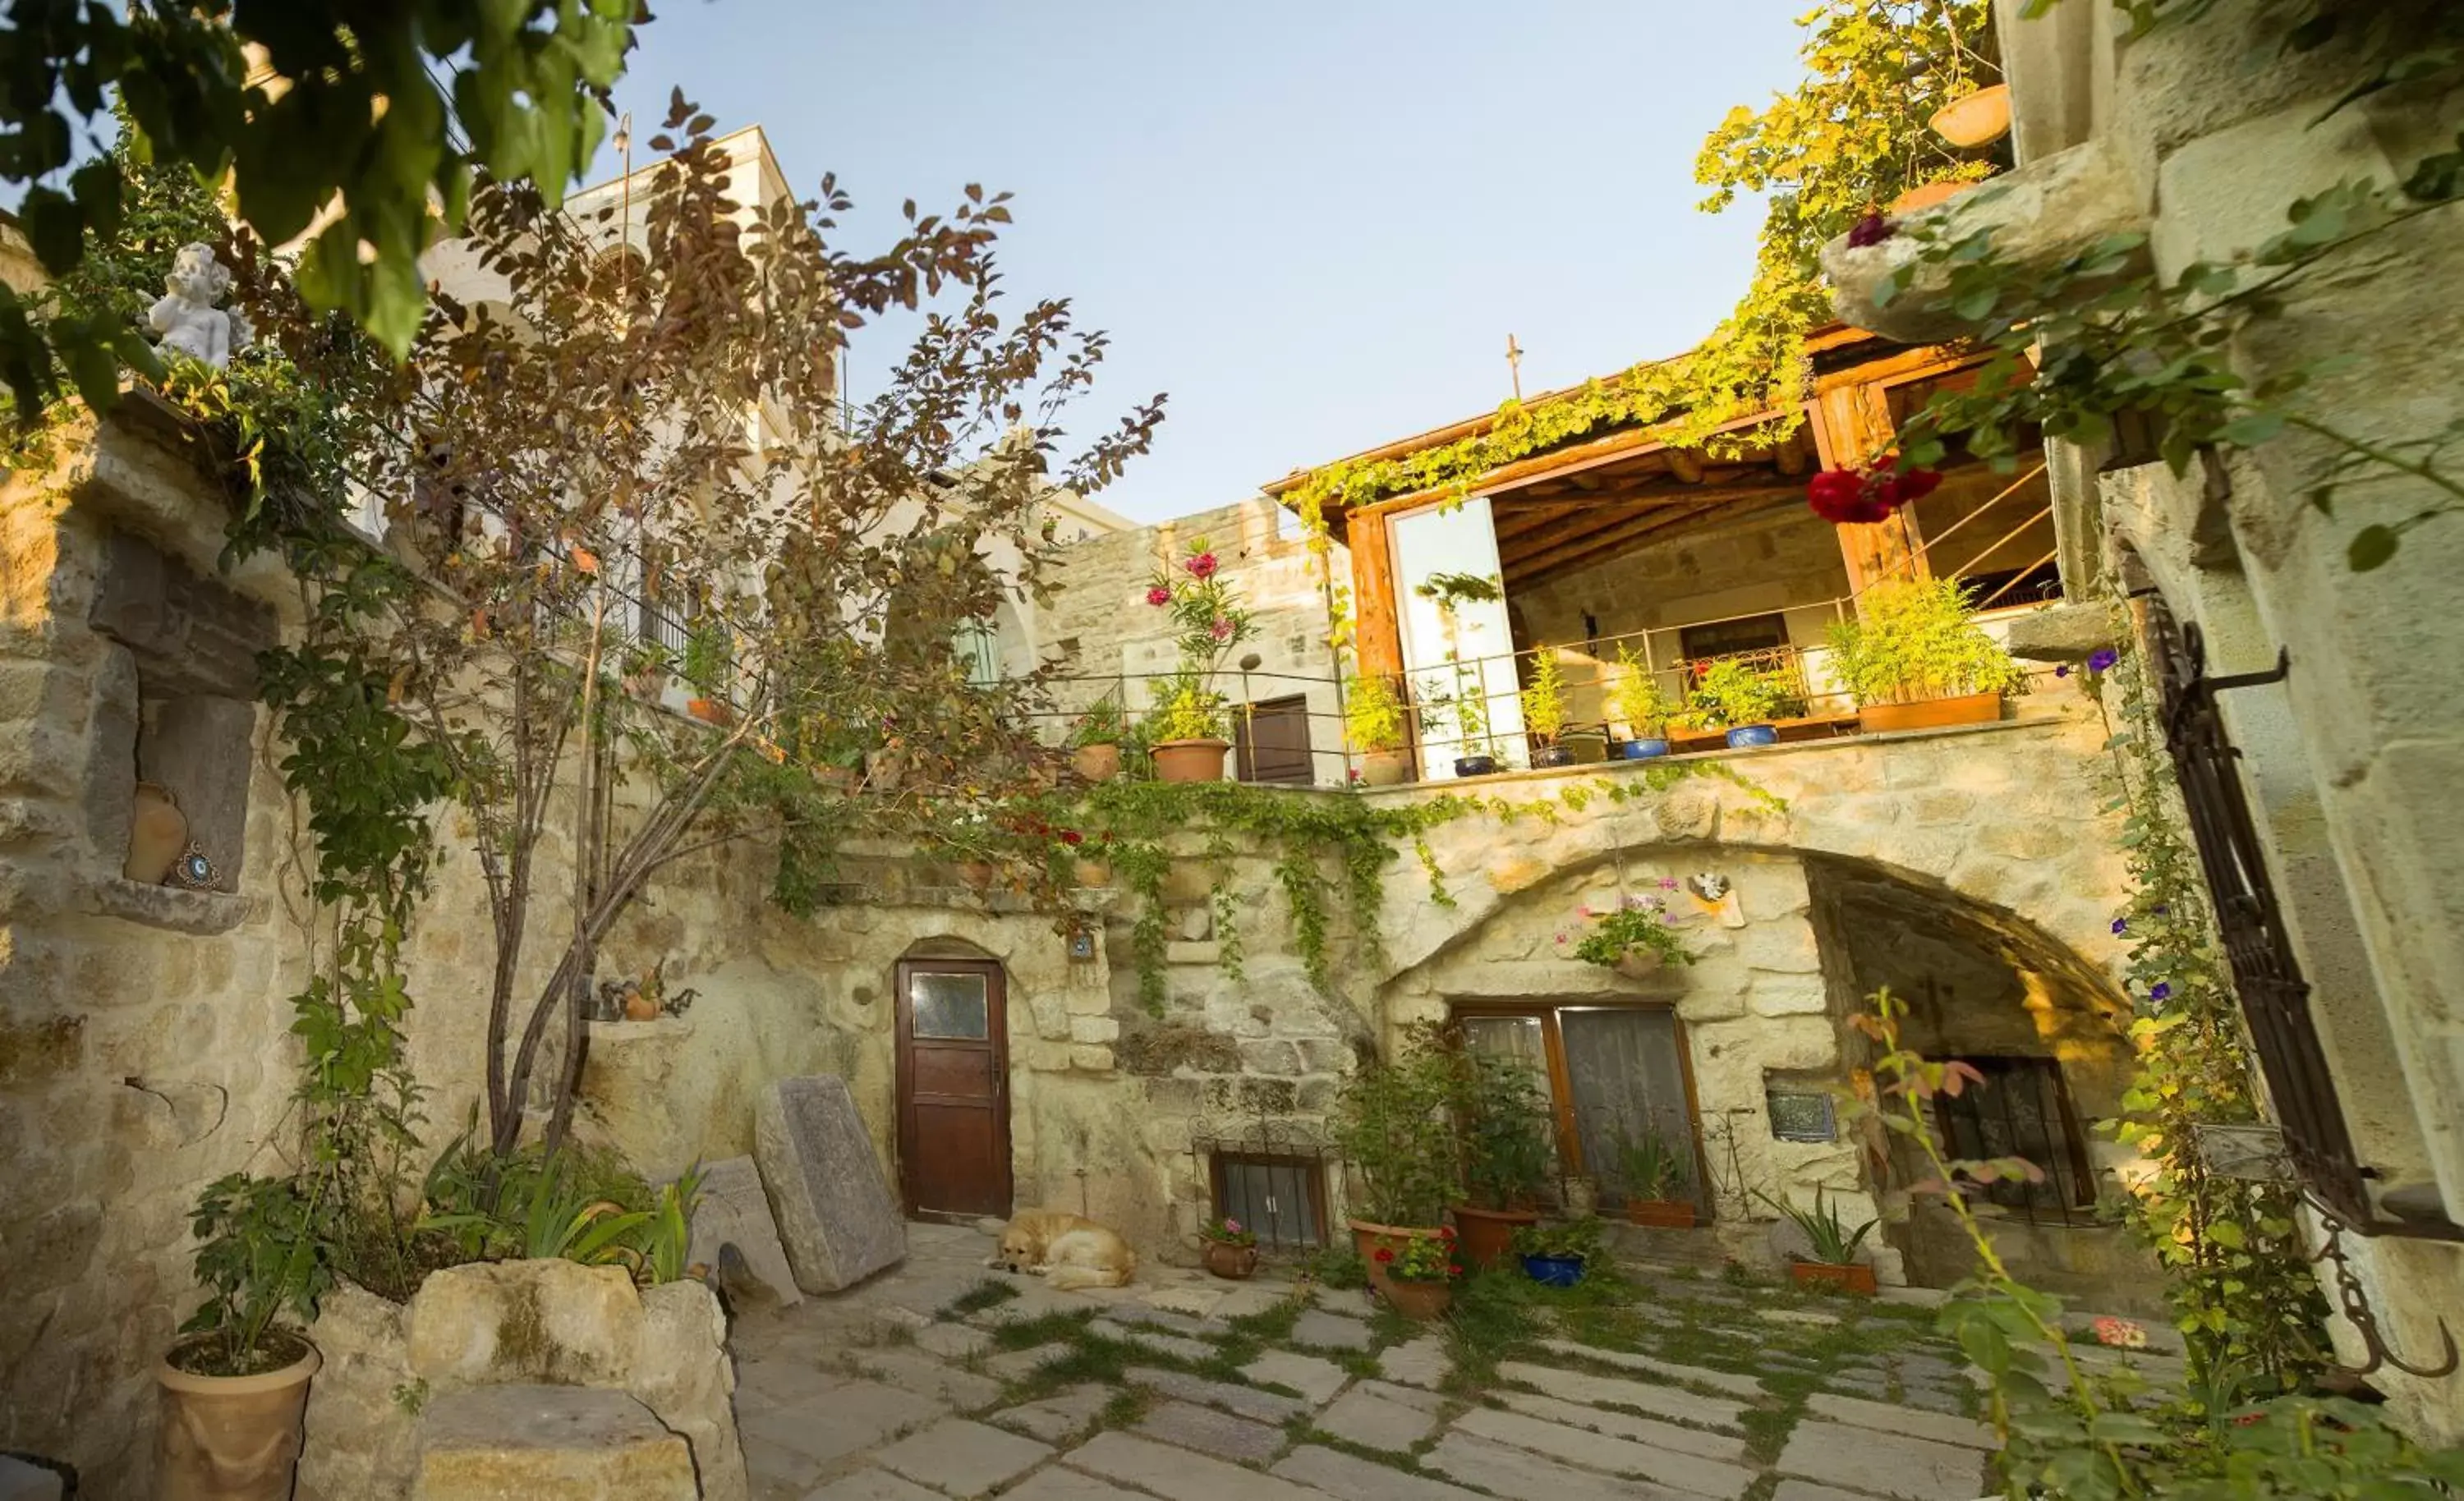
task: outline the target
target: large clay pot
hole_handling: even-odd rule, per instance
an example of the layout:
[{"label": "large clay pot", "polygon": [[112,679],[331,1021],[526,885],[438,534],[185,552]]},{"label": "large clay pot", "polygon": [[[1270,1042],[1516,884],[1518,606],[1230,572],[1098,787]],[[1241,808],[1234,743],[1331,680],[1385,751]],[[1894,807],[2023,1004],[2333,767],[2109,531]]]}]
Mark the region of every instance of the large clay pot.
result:
[{"label": "large clay pot", "polygon": [[1159,780],[1170,783],[1194,783],[1221,780],[1224,772],[1224,754],[1230,748],[1228,741],[1212,738],[1162,741],[1152,749],[1151,755]]},{"label": "large clay pot", "polygon": [[1457,1251],[1467,1264],[1485,1271],[1506,1256],[1510,1248],[1512,1235],[1517,1228],[1536,1223],[1540,1217],[1535,1209],[1489,1209],[1459,1205],[1452,1209],[1459,1235]]},{"label": "large clay pot", "polygon": [[1859,728],[1865,733],[1881,733],[1995,722],[2001,717],[2002,695],[1991,691],[1908,703],[1872,705],[1859,710]]},{"label": "large clay pot", "polygon": [[1389,1281],[1386,1290],[1387,1299],[1392,1306],[1405,1316],[1417,1321],[1432,1321],[1442,1316],[1450,1307],[1453,1290],[1451,1281]]},{"label": "large clay pot", "polygon": [[310,1381],[321,1364],[318,1352],[302,1342],[304,1357],[280,1370],[245,1378],[193,1375],[165,1360],[157,1369],[163,1395],[157,1447],[157,1501],[284,1501],[292,1495],[295,1468],[303,1441],[302,1423]]},{"label": "large clay pot", "polygon": [[1799,1287],[1815,1290],[1833,1289],[1851,1294],[1871,1296],[1878,1293],[1878,1283],[1874,1267],[1864,1263],[1843,1265],[1803,1261],[1791,1263],[1792,1279]]},{"label": "large clay pot", "polygon": [[1963,148],[1977,148],[1998,140],[2011,129],[2011,104],[2009,85],[1997,83],[1962,96],[1936,111],[1929,120],[1930,127],[1948,143]]},{"label": "large clay pot", "polygon": [[1659,1229],[1691,1229],[1697,1223],[1697,1206],[1685,1201],[1648,1200],[1630,1198],[1625,1203],[1625,1212],[1630,1223],[1638,1226]]},{"label": "large clay pot", "polygon": [[1237,1246],[1222,1242],[1210,1240],[1203,1243],[1201,1254],[1206,1269],[1216,1276],[1231,1280],[1247,1280],[1254,1273],[1260,1253],[1255,1245]]},{"label": "large clay pot", "polygon": [[1106,782],[1117,777],[1121,769],[1120,748],[1116,743],[1082,745],[1072,751],[1072,764],[1075,773],[1083,780],[1089,782]]},{"label": "large clay pot", "polygon": [[157,784],[142,781],[136,784],[123,876],[132,881],[149,885],[162,883],[187,846],[189,826],[171,791]]},{"label": "large clay pot", "polygon": [[1411,1239],[1436,1239],[1440,1233],[1437,1228],[1399,1227],[1353,1219],[1347,1222],[1353,1233],[1356,1251],[1365,1265],[1372,1287],[1382,1295],[1394,1286],[1375,1255],[1376,1250],[1383,1249],[1397,1251]]},{"label": "large clay pot", "polygon": [[1399,785],[1410,779],[1411,758],[1409,751],[1398,750],[1370,750],[1363,756],[1361,777],[1364,784],[1374,788]]}]

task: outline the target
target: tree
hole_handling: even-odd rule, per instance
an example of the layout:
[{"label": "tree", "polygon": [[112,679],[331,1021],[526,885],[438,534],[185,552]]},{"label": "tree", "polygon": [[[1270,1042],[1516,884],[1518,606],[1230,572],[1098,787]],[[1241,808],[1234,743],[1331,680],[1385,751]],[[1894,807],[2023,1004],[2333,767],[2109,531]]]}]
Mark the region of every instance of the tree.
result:
[{"label": "tree", "polygon": [[[60,278],[115,237],[128,209],[131,164],[159,159],[217,182],[228,171],[238,215],[264,243],[283,246],[315,228],[299,261],[297,289],[312,307],[347,314],[398,355],[417,334],[426,299],[416,259],[437,233],[460,230],[475,168],[500,181],[531,181],[552,207],[592,157],[604,127],[603,100],[630,47],[639,0],[398,0],[398,4],[233,4],[226,0],[129,0],[124,16],[112,4],[11,0],[0,24],[0,181],[24,186],[19,222],[45,272]],[[0,370],[22,424],[72,388],[98,409],[114,400],[122,362],[159,378],[163,368],[134,326],[97,310],[21,297],[0,286]],[[127,150],[93,153],[92,126],[117,99]]]},{"label": "tree", "polygon": [[[886,253],[858,259],[825,243],[848,200],[826,179],[820,203],[734,204],[710,120],[676,99],[637,246],[620,246],[608,213],[577,225],[530,185],[484,181],[472,197],[471,238],[481,264],[511,289],[500,307],[437,302],[397,369],[253,263],[252,312],[313,388],[350,394],[330,416],[348,437],[342,467],[388,502],[388,550],[418,581],[339,628],[417,740],[446,759],[484,872],[495,949],[485,1067],[490,1136],[499,1152],[519,1142],[526,1105],[546,1104],[552,1144],[568,1120],[598,945],[628,903],[678,859],[748,835],[869,826],[928,827],[959,798],[1047,755],[1025,729],[1042,680],[970,684],[951,631],[1035,584],[1049,550],[1043,507],[1053,487],[1097,490],[1147,446],[1161,415],[1158,396],[1065,464],[1053,458],[1060,409],[1090,384],[1106,341],[1074,330],[1067,302],[1042,301],[1009,321],[989,254],[1006,202],[972,186],[952,215],[916,217]],[[880,309],[932,302],[946,293],[882,396],[843,417],[834,371],[848,333]],[[273,493],[259,531],[332,531],[337,496]],[[896,794],[853,794],[815,771],[846,765],[849,752],[900,763]],[[681,670],[703,704],[699,720],[660,706],[658,685]],[[573,856],[569,891],[542,855],[561,843]],[[544,983],[525,984],[533,952],[551,959]],[[662,620],[683,625],[688,650],[660,640]],[[347,590],[357,564],[342,563],[321,584]]]}]

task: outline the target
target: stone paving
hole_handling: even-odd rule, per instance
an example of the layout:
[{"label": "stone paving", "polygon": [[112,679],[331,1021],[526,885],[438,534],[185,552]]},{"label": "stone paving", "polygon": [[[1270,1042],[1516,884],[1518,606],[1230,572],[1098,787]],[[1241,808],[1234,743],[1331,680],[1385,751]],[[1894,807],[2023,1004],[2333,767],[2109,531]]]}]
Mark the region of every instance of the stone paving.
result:
[{"label": "stone paving", "polygon": [[[1967,1501],[1990,1493],[1991,1431],[1973,1420],[1970,1376],[1921,1310],[1825,1299],[1634,1268],[1632,1301],[1604,1313],[1596,1303],[1509,1351],[1484,1381],[1455,1370],[1441,1334],[1372,1312],[1364,1295],[1271,1282],[1226,1283],[1171,1267],[1143,1267],[1133,1288],[1066,1294],[982,1268],[991,1241],[972,1228],[914,1225],[905,1265],[852,1291],[738,1321],[738,1410],[755,1501],[1477,1501],[1481,1496],[1596,1501]],[[2178,1364],[2160,1353],[2142,1360],[2160,1381]],[[1016,1292],[995,1303],[980,1289],[991,1280]]]}]

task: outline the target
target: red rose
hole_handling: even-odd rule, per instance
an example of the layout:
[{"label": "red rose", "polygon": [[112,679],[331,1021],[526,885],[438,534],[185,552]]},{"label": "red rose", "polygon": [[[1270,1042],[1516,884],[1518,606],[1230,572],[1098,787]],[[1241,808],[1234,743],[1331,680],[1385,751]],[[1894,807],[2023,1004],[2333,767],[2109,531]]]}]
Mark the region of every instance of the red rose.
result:
[{"label": "red rose", "polygon": [[1880,485],[1881,496],[1885,504],[1894,508],[1913,502],[1929,494],[1940,486],[1942,475],[1937,471],[1920,468],[1888,474]]},{"label": "red rose", "polygon": [[1187,560],[1184,566],[1193,577],[1202,580],[1214,575],[1219,567],[1217,556],[1210,552],[1198,554]]},{"label": "red rose", "polygon": [[1150,588],[1146,597],[1150,605],[1160,607],[1170,603],[1172,597],[1168,587],[1159,584]]},{"label": "red rose", "polygon": [[1849,470],[1826,470],[1815,476],[1808,486],[1808,498],[1811,509],[1823,519],[1834,524],[1875,519],[1862,513],[1870,508],[1863,476]]},{"label": "red rose", "polygon": [[1390,1248],[1381,1246],[1374,1251],[1374,1260],[1382,1265],[1393,1262],[1395,1258],[1395,1251]]}]

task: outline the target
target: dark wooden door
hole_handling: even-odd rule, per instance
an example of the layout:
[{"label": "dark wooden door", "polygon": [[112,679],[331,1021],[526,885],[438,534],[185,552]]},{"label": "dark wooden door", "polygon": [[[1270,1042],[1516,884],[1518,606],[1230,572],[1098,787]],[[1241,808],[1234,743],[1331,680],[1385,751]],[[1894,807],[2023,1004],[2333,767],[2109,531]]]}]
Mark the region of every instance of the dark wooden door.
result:
[{"label": "dark wooden door", "polygon": [[1303,785],[1313,783],[1314,776],[1306,697],[1295,695],[1254,703],[1235,712],[1235,735],[1239,779],[1245,782]]},{"label": "dark wooden door", "polygon": [[901,1188],[909,1214],[1006,1218],[1012,1211],[1011,1149],[1006,1084],[1005,993],[1002,971],[997,963],[962,960],[910,960],[898,965],[897,1055]]}]

